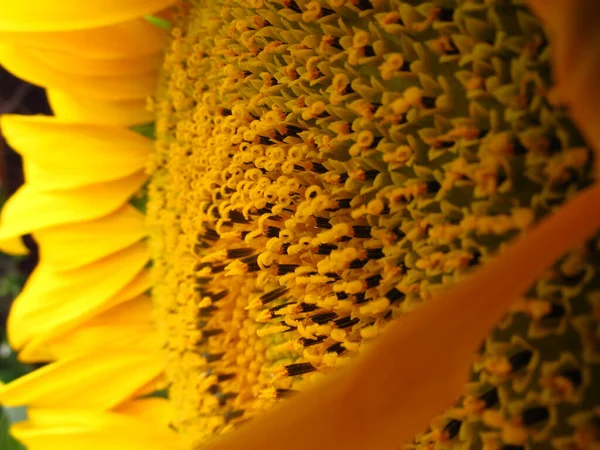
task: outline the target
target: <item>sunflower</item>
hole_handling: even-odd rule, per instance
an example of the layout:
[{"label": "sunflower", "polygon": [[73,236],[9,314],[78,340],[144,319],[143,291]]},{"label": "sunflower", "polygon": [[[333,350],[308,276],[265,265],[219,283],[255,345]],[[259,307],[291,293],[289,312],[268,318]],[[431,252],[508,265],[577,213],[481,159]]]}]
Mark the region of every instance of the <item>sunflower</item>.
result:
[{"label": "sunflower", "polygon": [[[597,58],[570,58],[573,45],[593,56],[595,32],[581,18],[588,2],[579,0],[579,13],[557,1],[554,9],[535,1],[551,37],[530,10],[519,1],[267,0],[191,2],[103,0],[78,5],[5,2],[0,8],[0,62],[20,77],[47,88],[54,117],[3,116],[0,122],[5,139],[23,156],[26,184],[5,204],[0,225],[0,242],[19,251],[19,237],[30,233],[40,246],[40,262],[11,310],[8,327],[10,341],[23,361],[49,363],[0,389],[3,405],[28,405],[28,420],[12,426],[13,434],[31,449],[71,448],[346,449],[437,448],[533,449],[548,448],[586,450],[600,444],[597,386],[592,382],[598,371],[599,249],[597,240],[599,188],[592,184],[592,153],[559,102],[567,104],[589,142],[599,148],[592,107]],[[155,120],[156,141],[140,135],[139,126]],[[551,49],[559,86],[553,90],[550,78]],[[158,25],[169,21],[170,33]]]}]

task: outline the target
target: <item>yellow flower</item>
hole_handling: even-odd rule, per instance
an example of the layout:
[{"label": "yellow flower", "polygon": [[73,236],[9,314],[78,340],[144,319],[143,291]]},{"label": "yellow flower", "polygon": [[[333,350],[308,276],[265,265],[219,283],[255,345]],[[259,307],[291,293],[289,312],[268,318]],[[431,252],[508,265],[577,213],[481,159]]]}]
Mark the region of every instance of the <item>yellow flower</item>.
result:
[{"label": "yellow flower", "polygon": [[[597,398],[590,401],[598,358],[597,241],[581,244],[599,229],[600,186],[589,187],[592,155],[561,110],[549,103],[547,38],[539,23],[520,2],[460,2],[330,1],[183,2],[165,11],[172,1],[95,1],[79,5],[5,2],[0,8],[0,61],[18,76],[47,88],[55,117],[4,116],[0,122],[5,139],[23,156],[26,183],[3,207],[0,242],[19,251],[17,238],[30,232],[40,247],[40,262],[13,306],[8,325],[9,339],[23,361],[50,363],[0,389],[2,404],[30,406],[28,421],[13,425],[13,434],[32,449],[74,448],[257,449],[393,449],[412,439],[414,448],[524,449],[531,444],[583,450],[596,445]],[[156,118],[155,144],[128,128]],[[168,43],[166,32],[141,16],[168,16],[174,25]],[[575,118],[582,118],[580,91],[565,89]],[[556,32],[565,29],[543,6],[542,15]],[[581,120],[582,129],[595,145],[595,128]],[[572,35],[556,33],[558,54]],[[134,207],[147,192],[145,207]]]}]

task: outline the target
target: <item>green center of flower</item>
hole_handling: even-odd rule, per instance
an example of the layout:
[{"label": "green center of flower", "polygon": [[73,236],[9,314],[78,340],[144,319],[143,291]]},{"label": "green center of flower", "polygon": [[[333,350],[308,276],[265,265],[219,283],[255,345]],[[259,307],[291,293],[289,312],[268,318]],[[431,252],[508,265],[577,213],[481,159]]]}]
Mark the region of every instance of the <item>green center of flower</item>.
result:
[{"label": "green center of flower", "polygon": [[[524,7],[511,4],[406,1],[220,1],[182,7],[164,67],[163,87],[156,103],[158,140],[149,193],[148,215],[155,228],[153,243],[155,285],[154,296],[168,348],[170,393],[174,409],[173,424],[193,446],[254,416],[350,360],[392,319],[417,307],[436,290],[451,283],[562,200],[568,192],[585,185],[590,156],[563,113],[547,103],[548,48],[542,28]],[[582,361],[547,352],[545,337],[568,334],[579,342],[581,333],[565,326],[569,299],[580,294],[589,276],[585,248],[572,253],[549,280],[540,281],[531,294],[537,299],[524,302],[482,349],[466,398],[419,442],[481,439],[461,436],[466,413],[475,417],[475,430],[485,426],[504,430],[503,443],[520,447],[548,424],[552,405],[524,394],[542,363],[554,364],[535,388],[567,399],[582,393]]]}]

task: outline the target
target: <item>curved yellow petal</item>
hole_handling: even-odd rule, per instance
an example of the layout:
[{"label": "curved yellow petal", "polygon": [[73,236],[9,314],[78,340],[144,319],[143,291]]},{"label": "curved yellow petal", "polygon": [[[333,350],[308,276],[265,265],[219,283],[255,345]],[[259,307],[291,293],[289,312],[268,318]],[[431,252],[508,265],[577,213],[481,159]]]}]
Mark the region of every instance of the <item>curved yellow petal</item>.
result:
[{"label": "curved yellow petal", "polygon": [[121,127],[73,123],[59,120],[53,117],[40,116],[3,115],[0,119],[0,126],[8,143],[23,156],[25,177],[28,184],[42,187],[47,190],[56,189],[67,189],[86,185],[90,185],[125,177],[143,169],[152,148],[152,141],[134,132]]},{"label": "curved yellow petal", "polygon": [[85,76],[130,76],[137,75],[156,70],[160,67],[161,58],[159,53],[136,56],[132,56],[117,58],[92,58],[87,55],[83,55],[61,51],[56,51],[44,49],[38,49],[26,47],[20,47],[28,55],[30,55],[54,70],[59,71],[68,71],[69,74]]},{"label": "curved yellow petal", "polygon": [[[507,311],[512,303],[522,296],[547,267],[570,248],[591,237],[600,227],[600,214],[596,213],[600,200],[600,183],[572,198],[554,214],[545,219],[525,236],[510,244],[496,257],[453,288],[416,310],[397,319],[374,345],[348,367],[307,391],[288,400],[244,427],[203,448],[207,450],[273,450],[338,449],[352,450],[401,448],[403,444],[428,425],[429,421],[457,399],[463,387],[478,346]],[[342,429],[344,433],[331,433]]]},{"label": "curved yellow petal", "polygon": [[3,209],[0,224],[0,239],[5,239],[26,234],[44,228],[96,219],[114,211],[127,202],[130,197],[140,189],[147,177],[142,171],[128,177],[100,184],[82,187],[66,191],[47,191],[38,187],[26,184],[19,189],[6,203]]},{"label": "curved yellow petal", "polygon": [[113,76],[81,75],[71,71],[69,66],[58,68],[53,67],[25,48],[4,44],[0,45],[0,62],[4,68],[18,77],[33,84],[47,88],[54,88],[64,90],[99,100],[106,101],[132,100],[145,98],[154,92],[157,80],[157,70],[153,70],[132,76]]},{"label": "curved yellow petal", "polygon": [[48,100],[55,115],[59,120],[86,123],[92,123],[102,125],[114,125],[127,127],[150,122],[154,120],[153,114],[147,110],[146,99],[108,102],[96,100],[54,89],[48,89],[47,94]]},{"label": "curved yellow petal", "polygon": [[[161,423],[159,425],[145,417],[133,413],[92,411],[77,409],[49,409],[31,408],[28,413],[29,420],[11,426],[11,433],[31,450],[80,450],[84,448],[88,450],[178,450],[182,449],[181,442],[177,434],[169,429]],[[148,402],[148,400],[139,400],[127,403],[136,405],[128,408],[139,410],[145,408],[157,409],[156,400],[152,399],[153,405],[142,404],[137,406],[138,402]]]},{"label": "curved yellow petal", "polygon": [[13,237],[0,241],[0,251],[8,254],[17,255],[25,255],[29,253],[29,251],[25,245],[20,237]]},{"label": "curved yellow petal", "polygon": [[147,234],[144,222],[144,215],[129,205],[125,206],[108,215],[92,221],[47,228],[34,233],[34,237],[39,245],[41,259],[56,271],[66,271],[81,267],[125,248],[140,240]]},{"label": "curved yellow petal", "polygon": [[58,405],[65,408],[95,409],[104,410],[112,408],[126,400],[140,387],[159,375],[164,369],[164,360],[158,352],[150,352],[137,349],[112,349],[108,351],[101,350],[85,355],[61,360],[38,369],[0,388],[0,403],[10,406],[27,405],[33,407],[52,407]]},{"label": "curved yellow petal", "polygon": [[91,58],[125,58],[158,53],[164,49],[168,34],[167,30],[162,29],[141,18],[131,20],[103,27],[71,31],[45,32],[8,32],[0,29],[0,42],[5,42],[14,45],[53,51],[59,51],[81,55]]},{"label": "curved yellow petal", "polygon": [[24,2],[19,0],[3,0],[0,4],[0,29],[11,31],[47,31],[74,30],[97,27],[121,22],[155,12],[173,4],[175,0],[90,0],[83,2],[75,2],[71,0],[55,0],[51,2],[43,0],[32,0]]},{"label": "curved yellow petal", "polygon": [[149,259],[147,243],[140,242],[124,250],[88,265],[68,272],[57,272],[42,261],[36,268],[28,280],[22,292],[16,299],[11,309],[8,321],[8,336],[12,346],[18,349],[36,336],[59,331],[66,325],[75,321],[82,321],[116,304],[112,297],[125,287],[143,268]]},{"label": "curved yellow petal", "polygon": [[104,351],[122,348],[133,350],[149,351],[160,348],[160,339],[157,333],[153,322],[151,301],[145,294],[109,309],[71,329],[69,328],[48,340],[35,339],[25,346],[19,354],[19,360],[26,362],[44,362],[56,360],[63,358],[70,358],[96,352],[100,348]]},{"label": "curved yellow petal", "polygon": [[94,320],[94,314],[103,315],[105,310],[107,314],[120,304],[132,301],[139,301],[151,289],[151,278],[149,270],[142,270],[122,289],[103,304],[101,309],[88,314],[73,317],[70,321],[61,323],[60,329],[51,328],[43,332],[36,332],[26,344],[21,348],[18,356],[21,361],[26,362],[45,362],[54,360],[58,357],[53,351],[53,340],[56,339],[60,340],[62,336],[68,336],[68,333],[81,326],[82,321],[88,320],[88,316]]},{"label": "curved yellow petal", "polygon": [[114,411],[138,418],[158,426],[168,426],[172,411],[171,405],[167,399],[153,397],[127,402],[115,408]]}]

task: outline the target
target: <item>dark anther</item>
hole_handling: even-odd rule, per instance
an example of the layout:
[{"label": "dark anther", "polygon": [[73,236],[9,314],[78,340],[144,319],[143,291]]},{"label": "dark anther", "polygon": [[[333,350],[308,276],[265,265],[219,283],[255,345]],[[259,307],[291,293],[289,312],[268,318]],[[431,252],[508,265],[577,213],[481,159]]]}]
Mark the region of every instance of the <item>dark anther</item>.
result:
[{"label": "dark anther", "polygon": [[230,220],[234,223],[242,224],[246,224],[250,221],[246,219],[242,213],[236,210],[230,210],[229,213],[229,220]]},{"label": "dark anther", "polygon": [[395,228],[391,230],[396,236],[398,240],[403,239],[406,235],[399,227],[395,227]]},{"label": "dark anther", "polygon": [[346,350],[340,342],[337,342],[326,349],[326,351],[330,353],[333,352],[337,353],[339,355],[345,351]]},{"label": "dark anther", "polygon": [[297,364],[292,364],[285,367],[288,376],[295,376],[304,374],[312,372],[316,370],[310,363],[295,363]]},{"label": "dark anther", "polygon": [[537,407],[532,407],[525,410],[521,413],[522,422],[524,426],[534,426],[549,419],[549,412],[547,408],[542,406],[535,406]]},{"label": "dark anther", "polygon": [[527,366],[530,362],[533,356],[533,352],[529,350],[523,350],[516,353],[508,358],[510,364],[513,372],[519,371]]},{"label": "dark anther", "polygon": [[364,172],[365,181],[366,180],[367,180],[371,181],[375,179],[380,172],[377,170],[368,170]]},{"label": "dark anther", "polygon": [[479,396],[479,399],[485,403],[485,407],[487,408],[491,408],[495,406],[499,401],[498,392],[496,388],[492,388],[483,394]]},{"label": "dark anther", "polygon": [[316,225],[317,228],[330,229],[332,228],[332,226],[329,222],[329,219],[322,217],[315,217]]},{"label": "dark anther", "polygon": [[427,188],[427,192],[431,194],[436,193],[440,190],[441,186],[439,182],[435,180],[434,180],[426,183]]},{"label": "dark anther", "polygon": [[367,300],[366,295],[364,292],[360,292],[360,293],[355,294],[355,303],[358,304],[365,303],[368,299]]},{"label": "dark anther", "polygon": [[374,137],[370,147],[373,148],[377,147],[377,146],[383,138],[382,136],[378,136]]},{"label": "dark anther", "polygon": [[222,264],[220,265],[215,265],[211,266],[211,274],[215,274],[220,273],[224,271],[227,265],[226,264]]},{"label": "dark anther", "polygon": [[354,237],[359,238],[371,238],[371,227],[369,226],[353,226]]},{"label": "dark anther", "polygon": [[423,96],[421,99],[423,107],[428,109],[436,107],[435,106],[436,98],[434,97]]},{"label": "dark anther", "polygon": [[560,140],[557,136],[554,135],[549,138],[548,137],[549,145],[549,149],[552,153],[560,151],[562,148],[562,144]]},{"label": "dark anther", "polygon": [[227,411],[224,415],[225,422],[228,422],[232,420],[240,417],[244,415],[244,410],[233,410],[231,411]]},{"label": "dark anther", "polygon": [[206,228],[205,232],[201,237],[205,239],[214,241],[219,239],[220,237],[216,230],[210,228]]},{"label": "dark anther", "polygon": [[453,17],[454,11],[452,8],[443,8],[443,7],[439,9],[438,18],[438,20],[445,22],[451,22],[453,21]]},{"label": "dark anther", "polygon": [[368,288],[373,288],[377,286],[378,286],[382,279],[382,275],[377,274],[369,277],[365,279]]},{"label": "dark anther", "polygon": [[337,245],[327,244],[320,244],[317,249],[317,254],[322,255],[329,255],[333,250],[337,249]]},{"label": "dark anther", "polygon": [[367,249],[367,258],[370,259],[380,259],[384,257],[383,248],[375,248],[373,249]]},{"label": "dark anther", "polygon": [[210,337],[218,335],[222,333],[223,333],[223,329],[219,328],[214,328],[216,329],[203,329],[202,332],[202,336],[207,338]]},{"label": "dark anther", "polygon": [[273,226],[268,226],[267,233],[267,237],[271,238],[275,238],[279,237],[280,231],[281,231],[280,228]]},{"label": "dark anther", "polygon": [[244,257],[251,255],[254,251],[254,249],[250,248],[236,248],[232,249],[229,249],[225,252],[227,252],[227,258],[232,259],[236,259]]},{"label": "dark anther", "polygon": [[255,272],[260,270],[260,266],[259,266],[257,261],[258,257],[258,255],[252,255],[242,259],[240,261],[247,265],[247,270],[250,272]]},{"label": "dark anther", "polygon": [[321,174],[328,172],[328,170],[323,165],[319,163],[313,162],[311,171]]},{"label": "dark anther", "polygon": [[270,308],[269,310],[272,314],[272,318],[276,316],[278,311],[292,304],[296,304],[293,302],[289,302]]},{"label": "dark anther", "polygon": [[567,368],[559,370],[559,375],[565,378],[571,382],[575,388],[580,387],[582,382],[582,375],[580,370],[575,368]]},{"label": "dark anther", "polygon": [[326,277],[331,278],[336,281],[340,280],[342,278],[337,273],[333,272],[328,272],[324,274]]},{"label": "dark anther", "polygon": [[302,13],[302,11],[298,5],[295,0],[287,0],[287,8],[288,8],[298,13]]},{"label": "dark anther", "polygon": [[449,439],[452,439],[457,436],[460,430],[462,423],[462,421],[454,419],[451,419],[446,425],[444,428],[445,433],[446,432]]},{"label": "dark anther", "polygon": [[340,184],[344,184],[349,178],[349,177],[348,173],[345,172],[337,175],[339,175],[339,182]]},{"label": "dark anther", "polygon": [[549,313],[543,316],[543,319],[559,319],[563,317],[566,313],[566,311],[563,305],[559,303],[554,303],[551,305],[551,309]]},{"label": "dark anther", "polygon": [[302,172],[307,170],[302,166],[296,164],[292,167],[294,167],[294,170]]},{"label": "dark anther", "polygon": [[396,288],[395,287],[391,289],[384,296],[392,303],[399,301],[401,301],[405,298],[405,294],[400,291]]},{"label": "dark anther", "polygon": [[215,354],[212,354],[207,352],[204,352],[199,355],[204,358],[208,363],[217,361],[221,359],[223,357],[225,353],[224,352]]},{"label": "dark anther", "polygon": [[231,373],[227,374],[218,374],[217,377],[218,382],[221,382],[226,381],[232,379],[236,377],[236,374],[234,373]]},{"label": "dark anther", "polygon": [[449,48],[447,49],[445,49],[445,54],[448,55],[459,55],[460,53],[459,49],[456,46],[452,40],[449,40],[448,43]]},{"label": "dark anther", "polygon": [[[335,48],[339,50],[343,50],[343,48],[339,42],[339,38],[332,36],[330,40],[330,45]],[[323,9],[322,10],[323,12]]]},{"label": "dark anther", "polygon": [[370,0],[359,0],[358,5],[357,5],[359,9],[364,10],[362,11],[369,9],[374,9],[374,7]]},{"label": "dark anther", "polygon": [[218,301],[224,298],[228,295],[229,291],[226,289],[216,293],[207,293],[206,296],[210,298],[214,302]]},{"label": "dark anther", "polygon": [[521,142],[518,138],[514,138],[512,143],[513,151],[514,154],[519,156],[524,155],[527,153],[527,149]]},{"label": "dark anther", "polygon": [[355,259],[350,263],[349,268],[352,269],[361,269],[367,264],[369,260],[367,259],[363,260],[357,259]]},{"label": "dark anther", "polygon": [[262,145],[267,145],[271,143],[271,139],[268,137],[262,136],[258,136],[259,140],[259,143]]},{"label": "dark anther", "polygon": [[260,297],[261,302],[263,305],[275,300],[280,297],[286,294],[289,290],[289,288],[285,287],[279,287],[279,288],[264,294]]},{"label": "dark anther", "polygon": [[[248,77],[254,73],[252,72],[247,70],[243,70],[242,72],[244,76],[244,77]],[[267,25],[271,26],[270,24]]]},{"label": "dark anther", "polygon": [[337,291],[336,296],[338,300],[343,300],[348,298],[349,296],[349,295],[343,292],[338,292]]},{"label": "dark anther", "polygon": [[245,240],[246,236],[251,232],[249,231],[244,231],[240,232],[240,234],[241,240]]},{"label": "dark anther", "polygon": [[478,250],[474,250],[474,251],[471,256],[472,256],[468,263],[470,267],[472,267],[480,264],[480,260],[482,255]]},{"label": "dark anther", "polygon": [[501,448],[501,450],[524,450],[526,449],[522,446],[513,444],[504,444]]},{"label": "dark anther", "polygon": [[300,265],[296,264],[279,264],[278,266],[278,270],[277,274],[281,276],[290,273],[294,272],[297,267]]},{"label": "dark anther", "polygon": [[315,339],[300,338],[300,343],[305,347],[316,345],[324,341],[325,340],[325,336],[319,336]]},{"label": "dark anther", "polygon": [[374,50],[372,46],[368,45],[364,47],[364,55],[367,57],[371,57],[376,55]]},{"label": "dark anther", "polygon": [[350,327],[358,323],[359,323],[360,319],[358,318],[352,318],[349,316],[347,316],[342,318],[338,319],[334,322],[337,327],[342,329],[345,328]]},{"label": "dark anther", "polygon": [[350,202],[351,204],[351,199],[341,199],[339,200],[338,201],[338,208],[342,209],[346,209],[351,207]]},{"label": "dark anther", "polygon": [[573,286],[581,283],[587,271],[583,270],[582,271],[574,275],[561,274],[561,278],[568,284]]},{"label": "dark anther", "polygon": [[296,392],[298,392],[297,391],[289,389],[276,389],[276,395],[277,399],[287,398],[288,397]]},{"label": "dark anther", "polygon": [[318,307],[318,306],[314,304],[304,303],[300,303],[299,307],[300,305],[301,312],[305,313],[314,311],[319,308]]},{"label": "dark anther", "polygon": [[286,243],[282,245],[282,254],[287,254],[287,251],[291,245],[291,243]]},{"label": "dark anther", "polygon": [[333,312],[326,312],[322,313],[316,314],[310,317],[311,321],[320,325],[322,325],[333,320],[337,318],[337,314]]},{"label": "dark anther", "polygon": [[210,277],[196,277],[195,282],[196,280],[196,284],[204,284],[208,283],[213,279]]},{"label": "dark anther", "polygon": [[233,112],[229,109],[225,108],[221,108],[221,114],[224,116],[230,116],[232,113]]}]

